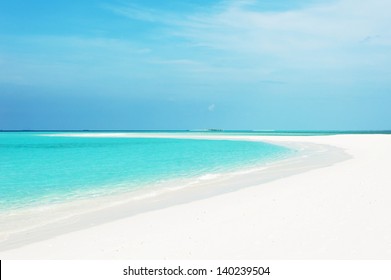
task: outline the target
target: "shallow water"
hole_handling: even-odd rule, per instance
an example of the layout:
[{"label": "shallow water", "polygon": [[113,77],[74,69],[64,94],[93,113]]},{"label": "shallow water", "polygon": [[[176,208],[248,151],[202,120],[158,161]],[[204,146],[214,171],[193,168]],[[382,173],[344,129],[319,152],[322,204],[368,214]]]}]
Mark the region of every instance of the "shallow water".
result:
[{"label": "shallow water", "polygon": [[74,133],[61,134],[30,132],[2,132],[0,136],[0,209],[11,209],[68,201],[77,198],[87,198],[136,190],[152,184],[164,182],[168,180],[198,177],[241,169],[259,164],[259,165],[289,156],[293,151],[287,148],[260,142],[217,140],[171,139],[151,138],[74,137]]}]

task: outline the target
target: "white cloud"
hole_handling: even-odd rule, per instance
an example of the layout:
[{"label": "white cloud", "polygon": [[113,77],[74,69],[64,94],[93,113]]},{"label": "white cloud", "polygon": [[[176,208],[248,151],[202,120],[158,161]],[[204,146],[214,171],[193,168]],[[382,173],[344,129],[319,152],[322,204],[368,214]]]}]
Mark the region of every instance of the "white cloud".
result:
[{"label": "white cloud", "polygon": [[124,16],[130,19],[143,21],[153,23],[161,23],[170,25],[174,25],[179,23],[184,17],[183,15],[177,14],[171,12],[159,10],[148,8],[130,3],[128,3],[124,5],[103,5],[103,9],[104,8],[113,12],[119,15]]},{"label": "white cloud", "polygon": [[251,54],[270,54],[282,57],[286,56],[290,57],[296,53],[313,52],[328,50],[333,50],[358,43],[369,36],[379,35],[383,38],[391,39],[391,34],[389,27],[391,23],[391,19],[388,12],[391,8],[391,2],[382,0],[360,1],[343,0],[300,9],[281,12],[265,12],[252,10],[250,5],[238,5],[236,1],[229,2],[224,9],[220,9],[211,14],[191,16],[189,21],[183,23],[183,27],[178,26],[181,31],[175,31],[174,35],[183,36],[198,45],[220,50]]},{"label": "white cloud", "polygon": [[178,65],[182,65],[199,66],[200,64],[200,63],[194,60],[186,59],[173,59],[169,60],[157,60],[151,61],[151,63],[160,64]]},{"label": "white cloud", "polygon": [[376,40],[371,40],[371,45],[391,45],[391,18],[388,13],[391,8],[391,1],[383,0],[337,0],[323,1],[319,4],[285,11],[265,12],[257,8],[257,4],[263,0],[229,0],[220,2],[213,7],[203,12],[181,14],[155,10],[130,4],[122,6],[105,6],[116,13],[134,19],[168,25],[169,36],[185,38],[194,46],[226,51],[244,55],[270,55],[285,59],[294,59],[294,56],[301,56],[301,60],[313,59],[325,63],[334,61],[333,57],[337,58],[342,49],[342,56],[346,56],[347,48],[362,42],[366,38],[378,36]]},{"label": "white cloud", "polygon": [[135,5],[129,4],[125,6],[123,6],[103,5],[103,7],[116,13],[133,19],[152,22],[158,21],[154,11],[145,9],[141,9]]},{"label": "white cloud", "polygon": [[[171,29],[171,35],[184,38],[193,44],[194,48],[211,51],[209,57],[205,57],[204,63],[211,65],[212,71],[223,73],[229,72],[233,79],[245,81],[268,80],[280,80],[290,82],[295,82],[304,78],[308,80],[327,82],[344,83],[350,79],[352,84],[359,79],[366,79],[374,81],[383,80],[385,76],[391,74],[388,66],[391,62],[390,50],[391,42],[391,18],[389,14],[391,7],[391,1],[379,0],[336,0],[287,11],[275,12],[265,12],[256,7],[257,1],[227,1],[206,13],[189,15],[187,19],[173,25]],[[221,66],[216,66],[223,58],[228,62]],[[364,43],[365,38],[372,38]]]}]

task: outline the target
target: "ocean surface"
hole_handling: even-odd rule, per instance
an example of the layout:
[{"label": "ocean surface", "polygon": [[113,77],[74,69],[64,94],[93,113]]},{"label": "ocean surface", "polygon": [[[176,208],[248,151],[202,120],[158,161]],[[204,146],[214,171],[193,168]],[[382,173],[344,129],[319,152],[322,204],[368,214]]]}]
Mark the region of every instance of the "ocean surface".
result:
[{"label": "ocean surface", "polygon": [[71,132],[63,133],[57,132],[0,132],[0,210],[7,210],[67,201],[82,198],[88,198],[131,191],[177,179],[191,179],[245,169],[287,157],[295,152],[287,148],[260,142],[217,140],[205,140],[154,138],[77,137]]}]

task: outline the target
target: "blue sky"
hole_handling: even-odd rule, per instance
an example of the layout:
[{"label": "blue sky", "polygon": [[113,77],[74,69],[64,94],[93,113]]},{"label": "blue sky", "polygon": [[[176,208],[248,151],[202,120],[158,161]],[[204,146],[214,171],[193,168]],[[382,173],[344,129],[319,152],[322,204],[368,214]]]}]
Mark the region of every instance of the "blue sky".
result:
[{"label": "blue sky", "polygon": [[391,2],[386,0],[279,0],[207,0],[189,1],[127,0],[52,1],[0,0],[0,129],[184,129],[207,128],[242,129],[391,129],[391,18],[389,14]]}]

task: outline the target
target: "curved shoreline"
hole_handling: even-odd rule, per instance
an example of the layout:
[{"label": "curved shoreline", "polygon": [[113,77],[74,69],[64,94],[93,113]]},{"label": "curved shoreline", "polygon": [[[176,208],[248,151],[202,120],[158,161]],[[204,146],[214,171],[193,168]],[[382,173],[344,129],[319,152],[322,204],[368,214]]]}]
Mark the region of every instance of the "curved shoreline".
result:
[{"label": "curved shoreline", "polygon": [[[164,187],[164,191],[154,189],[143,190],[136,192],[66,203],[52,209],[39,211],[29,215],[39,215],[40,219],[46,221],[39,225],[32,226],[29,230],[12,233],[0,242],[0,252],[21,247],[68,233],[85,229],[151,211],[165,208],[232,192],[245,188],[262,184],[318,168],[325,167],[349,158],[350,157],[339,148],[326,145],[302,142],[272,140],[257,136],[217,136],[150,134],[149,135],[133,133],[110,134],[79,134],[66,135],[70,137],[137,137],[170,138],[221,140],[259,141],[288,147],[299,151],[298,155],[277,161],[261,169],[247,170],[231,173],[225,173],[218,177],[195,183],[190,186],[178,187],[178,181],[170,182]],[[63,215],[60,219],[59,214]]]}]

